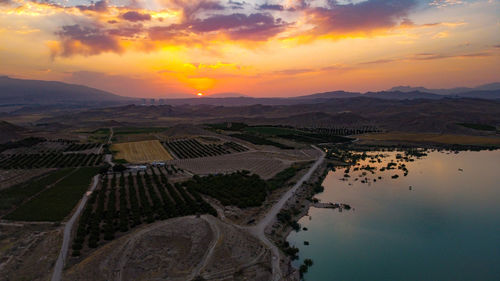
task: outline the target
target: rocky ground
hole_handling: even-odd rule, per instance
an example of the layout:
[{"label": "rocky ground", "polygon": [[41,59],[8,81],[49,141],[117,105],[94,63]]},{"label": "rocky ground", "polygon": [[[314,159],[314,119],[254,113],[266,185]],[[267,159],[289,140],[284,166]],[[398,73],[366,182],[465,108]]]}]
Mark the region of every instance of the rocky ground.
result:
[{"label": "rocky ground", "polygon": [[0,281],[15,280],[49,280],[62,242],[62,235],[61,228],[50,225],[36,224],[24,224],[0,223]]},{"label": "rocky ground", "polygon": [[202,276],[206,280],[269,280],[270,272],[270,256],[267,250],[254,238],[242,230],[209,216],[203,216],[199,218],[193,217],[175,218],[142,227],[106,245],[67,269],[62,280],[163,280],[181,281],[191,280],[198,276]]}]

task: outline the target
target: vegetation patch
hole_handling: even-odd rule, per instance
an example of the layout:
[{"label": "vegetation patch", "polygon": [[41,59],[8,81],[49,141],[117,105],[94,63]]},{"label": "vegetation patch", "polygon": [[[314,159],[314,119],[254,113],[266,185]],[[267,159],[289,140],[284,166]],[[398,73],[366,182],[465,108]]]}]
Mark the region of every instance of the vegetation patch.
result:
[{"label": "vegetation patch", "polygon": [[230,205],[234,205],[242,208],[260,206],[264,201],[266,199],[268,187],[267,183],[258,176],[247,171],[241,171],[230,174],[211,175],[204,177],[194,176],[193,179],[185,183],[185,185],[190,192],[192,191],[202,193],[217,199],[225,206]]},{"label": "vegetation patch", "polygon": [[140,134],[157,133],[159,133],[164,131],[168,129],[165,127],[120,127],[114,129],[114,134],[117,135]]},{"label": "vegetation patch", "polygon": [[269,145],[277,147],[281,149],[292,149],[294,148],[280,143],[269,140],[255,135],[242,133],[243,134],[232,134],[229,136],[241,139],[257,145]]},{"label": "vegetation patch", "polygon": [[489,131],[496,131],[496,127],[494,126],[484,124],[468,123],[456,123],[459,125],[468,128],[476,130]]},{"label": "vegetation patch", "polygon": [[79,201],[87,190],[93,176],[98,173],[98,168],[87,167],[85,168],[80,168],[57,183],[52,187],[44,191],[6,216],[6,219],[26,221],[61,221],[68,215]]}]

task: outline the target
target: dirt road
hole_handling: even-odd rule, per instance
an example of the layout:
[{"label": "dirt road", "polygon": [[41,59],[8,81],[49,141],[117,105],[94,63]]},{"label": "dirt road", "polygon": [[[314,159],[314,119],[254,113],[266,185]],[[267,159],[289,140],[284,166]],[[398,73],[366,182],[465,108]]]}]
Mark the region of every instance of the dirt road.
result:
[{"label": "dirt road", "polygon": [[265,232],[265,228],[273,223],[277,215],[291,196],[292,196],[301,185],[310,178],[313,173],[320,165],[324,161],[325,153],[317,147],[313,147],[320,151],[321,155],[311,167],[307,173],[298,181],[297,181],[295,185],[282,196],[278,202],[274,204],[265,216],[260,220],[258,224],[252,227],[247,228],[250,233],[251,233],[260,240],[271,250],[272,254],[272,263],[273,281],[283,280],[281,271],[280,266],[280,251],[276,245],[266,237]]},{"label": "dirt road", "polygon": [[[71,237],[73,226],[75,222],[80,215],[88,199],[87,193],[85,194],[80,202],[76,210],[70,219],[65,225],[64,229],[64,233],[62,246],[57,260],[55,265],[51,281],[57,281],[61,280],[61,276],[64,265],[67,255]],[[94,176],[89,192],[90,191],[94,191],[99,181],[99,175]]]}]

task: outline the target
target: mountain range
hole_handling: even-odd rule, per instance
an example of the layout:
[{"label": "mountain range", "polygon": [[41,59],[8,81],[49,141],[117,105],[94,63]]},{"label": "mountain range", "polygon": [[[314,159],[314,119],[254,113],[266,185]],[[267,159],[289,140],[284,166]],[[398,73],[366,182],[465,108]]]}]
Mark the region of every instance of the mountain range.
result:
[{"label": "mountain range", "polygon": [[[286,105],[322,103],[330,99],[340,99],[365,97],[390,100],[404,100],[427,99],[437,100],[447,98],[473,98],[493,100],[500,100],[500,83],[493,83],[471,88],[439,89],[429,89],[421,87],[398,86],[385,91],[364,93],[340,91],[327,92],[288,98],[255,98],[236,93],[229,93],[215,94],[211,96],[175,99],[165,99],[164,103],[172,105],[182,105],[187,104],[196,105],[242,106],[259,104],[266,105]],[[142,104],[141,99],[121,96],[108,92],[85,86],[52,81],[15,79],[0,75],[0,106],[7,106],[14,105],[28,107],[32,110],[37,107],[57,106],[62,107],[94,107],[130,104]]]}]

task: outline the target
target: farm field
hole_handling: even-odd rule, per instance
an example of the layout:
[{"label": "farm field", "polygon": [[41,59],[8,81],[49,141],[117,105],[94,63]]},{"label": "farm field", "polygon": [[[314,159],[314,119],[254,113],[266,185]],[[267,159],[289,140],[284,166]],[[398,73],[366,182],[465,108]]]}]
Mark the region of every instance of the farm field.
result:
[{"label": "farm field", "polygon": [[25,182],[33,178],[44,174],[50,172],[50,169],[32,169],[28,170],[0,170],[0,190]]},{"label": "farm field", "polygon": [[90,185],[92,177],[97,174],[99,168],[87,167],[78,169],[51,187],[44,191],[9,214],[5,218],[10,220],[31,221],[61,221],[68,216],[75,206],[79,201]]},{"label": "farm field", "polygon": [[171,155],[167,151],[158,140],[152,140],[148,141],[130,142],[124,143],[114,144],[110,147],[112,151],[116,151],[115,158],[118,159],[123,159],[131,163],[141,163],[157,161],[164,161],[173,159]]},{"label": "farm field", "polygon": [[202,143],[195,139],[183,139],[172,141],[164,142],[165,147],[174,155],[179,159],[195,158],[216,156],[221,155],[228,154],[236,152],[240,152],[247,151],[248,148],[234,142],[226,142],[222,144],[210,143],[212,144],[206,144]]},{"label": "farm field", "polygon": [[81,254],[82,249],[98,247],[103,241],[112,240],[120,232],[126,232],[130,229],[142,224],[180,216],[208,213],[217,216],[216,211],[195,192],[188,192],[185,188],[178,184],[173,185],[168,182],[165,169],[154,169],[146,172],[115,174],[105,177],[102,181],[99,188],[92,194],[80,219],[76,237],[73,243],[73,257]]},{"label": "farm field", "polygon": [[247,170],[260,176],[265,179],[270,178],[280,171],[286,168],[289,165],[283,161],[267,156],[261,155],[258,153],[246,153],[244,154],[233,154],[214,157],[172,160],[174,161],[170,162],[178,167],[196,174],[204,175],[222,173],[230,173],[242,170]]},{"label": "farm field", "polygon": [[45,175],[21,184],[16,185],[2,190],[0,192],[0,216],[3,215],[11,209],[20,205],[26,200],[35,195],[44,189],[48,186],[53,184],[59,180],[70,174],[74,169],[70,168],[66,168],[49,173]]},{"label": "farm field", "polygon": [[81,167],[84,166],[99,166],[102,162],[102,154],[71,153],[49,153],[45,154],[16,154],[10,155],[4,154],[0,154],[0,169],[22,169],[45,168]]},{"label": "farm field", "polygon": [[252,133],[255,133],[266,136],[273,136],[286,135],[298,133],[299,131],[295,129],[280,127],[257,126],[256,126],[254,127],[248,127],[244,128],[244,131]]}]

